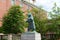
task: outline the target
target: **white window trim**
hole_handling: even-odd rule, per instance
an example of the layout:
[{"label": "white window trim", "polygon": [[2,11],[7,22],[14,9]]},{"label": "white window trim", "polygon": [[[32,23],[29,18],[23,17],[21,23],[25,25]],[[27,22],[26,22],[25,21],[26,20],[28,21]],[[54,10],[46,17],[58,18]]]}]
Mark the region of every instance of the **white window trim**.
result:
[{"label": "white window trim", "polygon": [[15,4],[15,0],[11,0],[11,4],[14,5]]},{"label": "white window trim", "polygon": [[23,7],[23,2],[22,4],[21,0],[20,1],[20,7]]}]

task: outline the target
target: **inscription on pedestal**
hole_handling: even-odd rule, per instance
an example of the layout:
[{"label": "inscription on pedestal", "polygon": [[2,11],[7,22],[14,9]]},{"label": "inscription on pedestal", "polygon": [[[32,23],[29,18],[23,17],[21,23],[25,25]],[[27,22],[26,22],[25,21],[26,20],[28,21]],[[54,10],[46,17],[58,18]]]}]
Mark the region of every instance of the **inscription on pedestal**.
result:
[{"label": "inscription on pedestal", "polygon": [[21,40],[41,40],[41,35],[38,33],[25,33],[21,35]]}]

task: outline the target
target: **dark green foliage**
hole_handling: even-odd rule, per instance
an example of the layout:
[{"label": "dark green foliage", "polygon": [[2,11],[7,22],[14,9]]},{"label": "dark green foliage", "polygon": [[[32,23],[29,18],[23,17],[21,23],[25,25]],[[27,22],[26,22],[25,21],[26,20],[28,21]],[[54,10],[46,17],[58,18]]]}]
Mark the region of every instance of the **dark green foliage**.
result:
[{"label": "dark green foliage", "polygon": [[[59,8],[55,2],[53,9],[52,7],[52,11],[49,13],[51,18],[52,19],[48,20],[50,22],[47,22],[47,28],[48,28],[46,32],[50,32],[51,33],[52,32],[57,35],[56,36],[54,39],[55,40],[59,38],[60,38],[60,6]],[[51,40],[53,40],[52,37]]]},{"label": "dark green foliage", "polygon": [[[42,21],[40,20],[36,17],[34,17],[34,19],[36,27],[36,31],[42,34],[43,37],[43,34],[50,33],[48,32],[55,34],[57,36],[54,36],[54,40],[60,37],[60,18],[58,19],[45,20]],[[52,40],[53,40],[52,36],[51,39]],[[46,39],[47,40],[45,37],[44,40]],[[43,38],[41,39],[43,40]]]},{"label": "dark green foliage", "polygon": [[1,39],[4,40],[8,40],[6,39]]},{"label": "dark green foliage", "polygon": [[46,21],[45,21],[46,19],[47,18],[42,16],[47,13],[46,12],[46,11],[40,8],[40,10],[36,8],[33,8],[31,12],[33,13],[35,25],[36,27],[36,31],[42,34],[43,33],[45,33],[47,29],[46,26]]},{"label": "dark green foliage", "polygon": [[[58,34],[60,34],[60,27],[59,29],[60,23],[60,8],[56,5],[58,4],[54,3],[54,7],[53,7],[51,12],[49,12],[51,18],[50,22],[51,20],[51,24],[49,24],[49,28],[47,29],[51,29],[53,30],[48,30],[54,32]],[[53,13],[54,13],[54,14],[53,15]]]},{"label": "dark green foliage", "polygon": [[[52,15],[52,14],[50,16],[52,16],[51,18],[53,19],[47,19],[47,20],[44,20],[44,19],[42,20],[40,18],[42,15],[39,14],[39,16],[38,16],[38,12],[36,11],[35,8],[33,12],[35,11],[35,14],[34,14],[34,21],[35,21],[36,31],[42,34],[42,35],[47,33],[53,33],[53,34],[56,34],[56,37],[54,36],[54,40],[60,37],[60,15],[59,16],[60,12],[56,13],[55,15]],[[51,40],[53,40],[53,38],[51,37]],[[56,11],[54,11],[54,14]],[[56,10],[55,8],[54,10]],[[59,11],[59,9],[57,11]],[[44,40],[46,39],[44,38]],[[50,12],[53,13],[53,12]],[[56,15],[58,15],[56,16]],[[43,39],[43,38],[42,39]]]},{"label": "dark green foliage", "polygon": [[7,14],[7,16],[6,14],[3,18],[3,27],[2,25],[3,29],[4,32],[2,32],[8,34],[11,33],[16,33],[14,34],[19,33],[25,32],[24,31],[24,25],[25,25],[23,13],[21,10],[20,6],[12,6],[9,10]]},{"label": "dark green foliage", "polygon": [[[36,27],[36,31],[42,34],[43,33],[47,32],[45,31],[47,30],[45,21],[40,20],[40,19],[35,16],[34,19]],[[39,20],[38,21],[38,19],[39,19]]]},{"label": "dark green foliage", "polygon": [[2,27],[0,27],[0,33],[4,32],[3,31]]},{"label": "dark green foliage", "polygon": [[[59,21],[60,18],[56,19],[51,19],[49,23],[51,23],[47,25],[47,29],[48,27],[47,32],[49,32],[55,34],[57,36],[54,36],[54,40],[60,38],[60,19]],[[50,39],[52,40],[52,38]]]}]

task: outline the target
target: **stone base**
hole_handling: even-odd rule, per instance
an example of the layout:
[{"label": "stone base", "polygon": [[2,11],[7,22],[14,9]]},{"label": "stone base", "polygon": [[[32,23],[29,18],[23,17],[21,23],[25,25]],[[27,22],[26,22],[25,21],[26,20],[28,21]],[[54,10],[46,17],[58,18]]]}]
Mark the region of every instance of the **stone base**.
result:
[{"label": "stone base", "polygon": [[41,40],[41,34],[36,32],[25,32],[27,33],[23,33],[21,36],[21,40]]}]

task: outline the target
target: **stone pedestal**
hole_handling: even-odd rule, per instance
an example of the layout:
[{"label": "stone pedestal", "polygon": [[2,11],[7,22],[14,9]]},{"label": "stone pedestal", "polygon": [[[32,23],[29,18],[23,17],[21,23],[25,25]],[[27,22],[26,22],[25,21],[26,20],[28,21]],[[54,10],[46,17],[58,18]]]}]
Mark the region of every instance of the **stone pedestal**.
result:
[{"label": "stone pedestal", "polygon": [[21,40],[41,40],[41,34],[36,32],[25,32],[27,33],[23,33],[21,36]]},{"label": "stone pedestal", "polygon": [[12,34],[8,34],[8,40],[12,40]]}]

